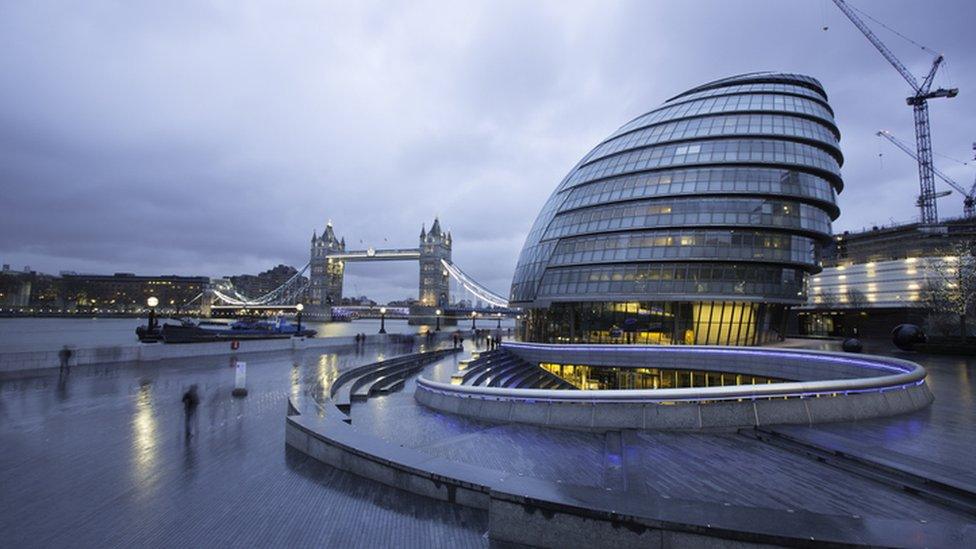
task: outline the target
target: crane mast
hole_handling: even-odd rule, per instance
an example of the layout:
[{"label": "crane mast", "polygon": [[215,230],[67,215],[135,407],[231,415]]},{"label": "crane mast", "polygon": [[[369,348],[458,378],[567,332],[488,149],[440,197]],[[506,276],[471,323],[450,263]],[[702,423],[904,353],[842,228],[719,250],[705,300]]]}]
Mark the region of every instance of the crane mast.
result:
[{"label": "crane mast", "polygon": [[[969,191],[968,195],[969,199],[965,206],[967,212],[969,212],[968,217],[976,217],[976,177],[974,177],[974,182],[972,186]],[[976,160],[976,142],[973,143],[974,156],[974,160]]]},{"label": "crane mast", "polygon": [[920,219],[923,224],[934,224],[938,222],[938,218],[932,156],[931,134],[927,99],[943,97],[948,98],[954,97],[959,93],[957,88],[948,89],[940,88],[931,92],[931,86],[937,71],[943,60],[943,56],[939,55],[934,59],[931,67],[921,85],[907,68],[875,34],[844,0],[832,0],[835,4],[909,84],[915,93],[906,99],[907,103],[913,107],[916,138],[916,157],[918,161],[920,192],[918,200],[921,215]]},{"label": "crane mast", "polygon": [[[960,184],[937,169],[933,166],[933,172],[935,176],[941,179],[964,197],[964,216],[968,218],[976,217],[976,185],[967,191]],[[918,161],[916,153],[909,148],[906,144],[899,140],[888,131],[882,130],[876,133],[877,136],[883,137],[893,144],[909,156]],[[936,198],[950,193],[946,192],[945,194],[941,193],[935,194]]]}]

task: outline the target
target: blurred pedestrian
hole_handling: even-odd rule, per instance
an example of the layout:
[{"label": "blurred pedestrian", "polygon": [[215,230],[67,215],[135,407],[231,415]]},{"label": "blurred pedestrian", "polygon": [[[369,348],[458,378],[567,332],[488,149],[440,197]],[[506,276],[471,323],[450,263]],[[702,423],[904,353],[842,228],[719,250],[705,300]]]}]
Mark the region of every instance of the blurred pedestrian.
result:
[{"label": "blurred pedestrian", "polygon": [[183,396],[182,401],[184,406],[185,418],[185,436],[189,438],[192,434],[191,426],[200,400],[198,392],[197,385],[193,383]]},{"label": "blurred pedestrian", "polygon": [[60,363],[59,375],[60,373],[62,375],[68,372],[69,366],[69,362],[72,355],[71,349],[65,344],[58,354]]}]

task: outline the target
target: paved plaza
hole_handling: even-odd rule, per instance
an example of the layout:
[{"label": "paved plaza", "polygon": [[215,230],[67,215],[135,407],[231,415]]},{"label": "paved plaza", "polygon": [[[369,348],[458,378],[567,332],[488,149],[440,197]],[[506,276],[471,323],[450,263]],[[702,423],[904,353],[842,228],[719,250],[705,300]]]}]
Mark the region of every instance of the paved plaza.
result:
[{"label": "paved plaza", "polygon": [[[328,467],[284,446],[286,400],[299,395],[322,396],[340,371],[411,350],[368,348],[321,355],[255,355],[247,359],[249,396],[239,399],[230,396],[235,379],[227,357],[174,361],[153,365],[78,367],[62,378],[57,373],[0,382],[0,535],[11,546],[317,546],[338,544],[358,546],[486,546],[487,513],[397,491]],[[959,525],[973,522],[968,515],[740,434],[735,431],[682,433],[625,431],[599,434],[480,422],[432,411],[415,404],[412,379],[402,391],[352,405],[352,426],[391,442],[454,461],[546,480],[597,487],[629,496],[642,495],[760,509],[803,510],[829,515],[866,516]],[[937,474],[974,488],[976,477],[969,469],[970,449],[976,447],[974,359],[899,354],[881,342],[868,349],[924,363],[936,401],[926,410],[893,418],[811,427],[779,427],[792,435],[858,453],[881,456],[920,474]],[[186,438],[181,395],[192,384],[197,384],[203,400]],[[452,356],[426,367],[424,376],[448,380],[460,357]]]},{"label": "paved plaza", "polygon": [[[541,479],[602,488],[636,496],[645,495],[682,500],[713,502],[744,507],[810,511],[823,514],[919,520],[928,522],[969,523],[972,517],[911,495],[728,430],[697,432],[626,431],[603,434],[569,431],[524,425],[486,423],[441,413],[417,406],[412,397],[413,385],[409,383],[403,392],[374,398],[352,408],[353,426],[396,444],[455,461]],[[776,429],[859,454],[883,454],[885,458],[924,476],[931,474],[948,477],[965,486],[976,487],[976,477],[966,465],[976,444],[976,382],[971,374],[976,360],[953,357],[930,357],[902,353],[897,356],[925,363],[937,398],[933,406],[918,412],[891,418],[803,427],[791,426]],[[426,375],[440,382],[449,377],[455,357],[432,367]],[[897,354],[885,344],[876,344],[873,350]],[[826,348],[830,345],[805,342],[805,346]]]},{"label": "paved plaza", "polygon": [[[284,446],[286,399],[302,390],[321,391],[341,370],[379,359],[380,351],[370,347],[359,353],[307,354],[296,361],[289,355],[248,358],[248,396],[239,400],[231,396],[235,375],[226,358],[187,360],[156,365],[75,368],[62,384],[56,372],[40,377],[0,382],[0,536],[6,547],[209,546],[485,546],[486,514],[392,490],[322,465]],[[182,393],[192,384],[198,384],[202,399],[190,439],[185,438]]]}]

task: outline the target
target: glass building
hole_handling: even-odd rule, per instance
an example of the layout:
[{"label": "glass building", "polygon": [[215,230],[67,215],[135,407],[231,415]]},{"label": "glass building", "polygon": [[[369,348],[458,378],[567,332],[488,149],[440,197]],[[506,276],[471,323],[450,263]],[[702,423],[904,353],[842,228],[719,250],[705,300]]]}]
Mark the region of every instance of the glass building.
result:
[{"label": "glass building", "polygon": [[517,264],[511,290],[511,303],[527,310],[519,327],[521,337],[527,341],[750,345],[768,341],[782,334],[788,307],[805,302],[804,276],[819,271],[821,247],[831,239],[831,223],[839,214],[834,195],[842,190],[840,137],[825,91],[816,79],[796,74],[752,73],[710,82],[680,94],[659,107],[628,122],[584,156],[552,193],[530,231]]}]

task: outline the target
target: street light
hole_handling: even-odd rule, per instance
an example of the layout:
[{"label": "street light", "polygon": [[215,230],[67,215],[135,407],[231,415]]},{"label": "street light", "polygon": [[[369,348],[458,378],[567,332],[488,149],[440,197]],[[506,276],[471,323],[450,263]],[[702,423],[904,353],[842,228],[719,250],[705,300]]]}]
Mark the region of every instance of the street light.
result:
[{"label": "street light", "polygon": [[385,318],[386,310],[385,306],[380,308],[381,318],[381,326],[379,332],[381,334],[385,334],[387,333],[385,329]]},{"label": "street light", "polygon": [[304,307],[303,303],[297,303],[296,306],[297,313],[296,317],[297,321],[297,332],[300,334],[302,330],[301,326],[302,314]]},{"label": "street light", "polygon": [[500,330],[501,326],[501,320],[502,316],[501,313],[497,313],[497,324],[496,328]]},{"label": "street light", "polygon": [[155,308],[159,303],[158,297],[152,296],[147,299],[147,304],[150,308],[148,323],[148,331],[151,332],[155,330],[156,323],[155,314]]},{"label": "street light", "polygon": [[442,311],[439,309],[435,310],[436,316],[436,330],[434,331],[441,331],[441,323],[440,323]]},{"label": "street light", "polygon": [[472,311],[471,314],[472,319],[472,323],[471,327],[472,331],[476,329],[476,321],[477,311]]}]

